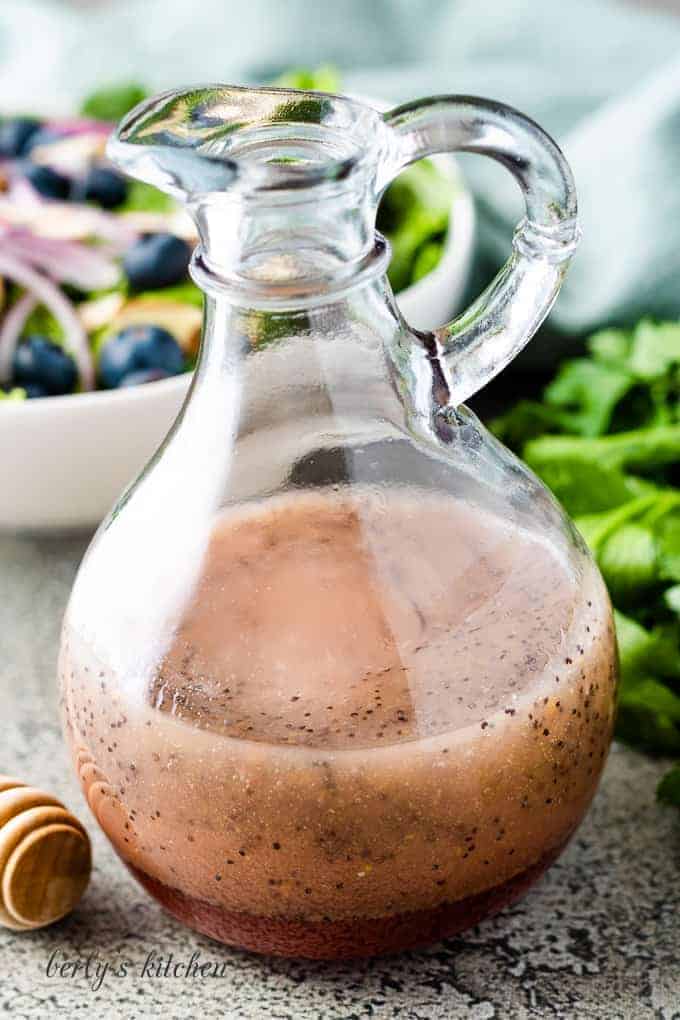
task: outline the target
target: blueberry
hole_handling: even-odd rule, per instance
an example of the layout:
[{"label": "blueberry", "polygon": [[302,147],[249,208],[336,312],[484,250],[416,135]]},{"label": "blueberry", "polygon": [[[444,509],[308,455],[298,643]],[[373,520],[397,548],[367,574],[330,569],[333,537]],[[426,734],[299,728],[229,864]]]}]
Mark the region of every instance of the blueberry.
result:
[{"label": "blueberry", "polygon": [[183,353],[177,341],[166,329],[153,325],[128,326],[110,338],[102,347],[99,357],[99,375],[102,385],[107,388],[114,388],[120,386],[125,378],[131,374],[148,370],[160,370],[169,376],[181,373],[184,369],[185,362]]},{"label": "blueberry", "polygon": [[114,170],[104,166],[91,166],[81,185],[80,193],[85,200],[93,201],[106,209],[112,209],[122,204],[126,199],[128,187],[126,179]]},{"label": "blueberry", "polygon": [[22,155],[30,155],[37,147],[51,144],[63,138],[65,134],[57,128],[44,125],[38,128],[35,132],[31,134],[23,151]]},{"label": "blueberry", "polygon": [[144,235],[128,249],[123,259],[123,267],[131,286],[136,290],[157,289],[180,282],[186,277],[191,254],[191,249],[187,243],[173,234],[166,233]]},{"label": "blueberry", "polygon": [[135,339],[132,334],[136,331],[137,327],[126,329],[108,339],[102,347],[99,354],[98,365],[99,378],[102,385],[107,388],[114,388],[120,385],[123,378],[140,368],[137,359],[137,352]]},{"label": "blueberry", "polygon": [[42,398],[50,395],[44,387],[36,383],[30,383],[32,384],[27,384],[22,387],[26,394],[26,399]]},{"label": "blueberry", "polygon": [[119,384],[119,387],[129,387],[162,380],[170,377],[169,373],[161,369],[145,369],[133,371],[124,376]]},{"label": "blueberry", "polygon": [[45,197],[63,200],[69,197],[71,189],[71,183],[70,179],[50,167],[34,164],[27,161],[21,164],[21,171],[23,175],[37,191]]},{"label": "blueberry", "polygon": [[28,396],[55,395],[69,393],[74,390],[77,380],[77,371],[73,358],[57,344],[45,337],[36,335],[30,337],[19,344],[15,353],[13,367],[13,384],[26,388]]},{"label": "blueberry", "polygon": [[7,118],[0,123],[0,157],[13,158],[23,155],[27,150],[31,139],[40,127],[40,122],[34,119],[25,117]]}]

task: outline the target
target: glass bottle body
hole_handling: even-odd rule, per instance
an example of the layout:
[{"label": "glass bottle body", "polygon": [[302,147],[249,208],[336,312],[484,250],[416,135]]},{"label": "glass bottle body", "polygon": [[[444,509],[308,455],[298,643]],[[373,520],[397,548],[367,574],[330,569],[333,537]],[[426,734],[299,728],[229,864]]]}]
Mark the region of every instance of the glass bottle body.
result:
[{"label": "glass bottle body", "polygon": [[148,890],[185,922],[227,943],[291,956],[351,956],[400,949],[459,931],[517,896],[557,856],[584,814],[596,787],[612,734],[616,662],[610,607],[601,579],[578,536],[542,485],[450,395],[457,381],[435,336],[413,333],[401,319],[384,276],[386,253],[379,246],[346,283],[283,307],[258,295],[248,299],[198,267],[209,292],[202,355],[187,404],[161,450],[102,526],[81,567],[65,619],[59,667],[66,734],[88,802],[118,853]]}]

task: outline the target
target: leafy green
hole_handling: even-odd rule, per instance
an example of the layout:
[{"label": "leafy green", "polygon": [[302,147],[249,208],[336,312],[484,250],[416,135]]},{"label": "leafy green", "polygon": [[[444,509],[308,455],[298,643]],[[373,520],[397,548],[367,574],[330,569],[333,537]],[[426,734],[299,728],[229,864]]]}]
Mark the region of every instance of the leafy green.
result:
[{"label": "leafy green", "polygon": [[0,388],[0,401],[20,401],[26,399],[26,391],[22,388],[18,387],[14,387],[8,391],[6,391]]},{"label": "leafy green", "polygon": [[548,405],[563,410],[560,420],[562,428],[584,436],[599,436],[608,428],[614,409],[623,396],[631,390],[635,383],[635,377],[629,372],[612,365],[602,364],[591,359],[583,358],[566,362],[545,392],[545,400]]},{"label": "leafy green", "polygon": [[640,379],[650,381],[669,376],[670,372],[676,370],[680,362],[680,325],[673,323],[655,324],[648,320],[643,320],[634,331],[630,353],[628,360],[631,371]]},{"label": "leafy green", "polygon": [[311,91],[320,91],[333,93],[338,92],[340,85],[340,76],[338,70],[333,65],[321,65],[315,69],[297,68],[291,68],[282,73],[274,82],[275,86]]},{"label": "leafy green", "polygon": [[441,259],[444,246],[444,239],[430,241],[421,245],[415,256],[411,273],[411,282],[414,283],[421,279],[435,269]]},{"label": "leafy green", "polygon": [[138,299],[159,298],[170,301],[176,301],[185,304],[193,305],[202,309],[203,303],[203,293],[190,279],[186,281],[159,289],[139,292],[136,296]]},{"label": "leafy green", "polygon": [[633,338],[625,331],[614,329],[606,329],[593,334],[588,340],[588,348],[595,359],[602,364],[608,364],[621,367],[627,365]]},{"label": "leafy green", "polygon": [[663,600],[666,607],[676,614],[680,614],[680,584],[676,584],[666,589],[663,595]]},{"label": "leafy green", "polygon": [[[452,182],[429,160],[423,160],[403,171],[387,189],[380,206],[377,218],[377,228],[388,237],[392,247],[392,256],[388,272],[389,281],[396,292],[404,289],[432,271],[440,261],[448,228],[452,196]],[[338,70],[328,64],[315,69],[293,68],[277,78],[273,84],[285,87],[316,91],[339,92],[341,82]],[[295,108],[298,115],[300,103]]]},{"label": "leafy green", "polygon": [[533,461],[527,456],[527,461],[541,476],[570,514],[577,517],[591,512],[604,511],[615,508],[633,497],[634,491],[624,474],[616,467],[601,466],[596,463],[573,456],[566,456],[553,459],[534,457]]},{"label": "leafy green", "polygon": [[492,428],[496,436],[509,447],[518,451],[522,450],[528,441],[545,433],[559,430],[561,419],[561,414],[553,408],[537,401],[522,399],[507,413],[495,419],[492,423]]},{"label": "leafy green", "polygon": [[434,244],[440,252],[447,229],[452,196],[450,182],[431,161],[423,160],[406,169],[387,189],[378,212],[377,228],[388,236],[392,246],[392,256],[388,276],[393,287],[397,292],[416,280],[415,269],[421,259],[426,257],[424,252]]},{"label": "leafy green", "polygon": [[[657,500],[656,492],[644,493],[627,502],[623,502],[615,508],[607,512],[596,512],[577,517],[575,523],[594,555],[599,556],[603,543],[619,528],[623,527],[631,520],[642,517],[644,512],[654,507]],[[630,479],[630,485],[635,480]]]},{"label": "leafy green", "polygon": [[43,336],[57,343],[61,344],[64,337],[62,327],[49,310],[43,305],[38,305],[27,318],[22,331],[22,336],[28,336],[35,334]]},{"label": "leafy green", "polygon": [[650,528],[634,523],[626,524],[614,531],[602,545],[599,556],[599,562],[602,573],[613,599],[624,605],[656,584],[658,579],[657,562],[657,551],[654,533]]},{"label": "leafy green", "polygon": [[680,581],[680,516],[664,516],[657,528],[659,575],[662,580]]},{"label": "leafy green", "polygon": [[[546,388],[541,401],[521,401],[491,425],[495,433],[520,454],[560,499],[597,559],[614,603],[621,667],[618,736],[649,750],[680,756],[680,323],[644,320],[631,330],[604,329],[588,339],[586,356],[566,360]],[[680,769],[678,765],[659,786],[659,798],[680,805]]]},{"label": "leafy green", "polygon": [[81,105],[80,111],[83,116],[106,121],[118,121],[134,106],[146,98],[148,94],[146,89],[141,84],[134,82],[105,86],[94,91],[85,98]]},{"label": "leafy green", "polygon": [[663,778],[659,784],[657,790],[657,796],[660,801],[680,807],[680,763],[671,769]]},{"label": "leafy green", "polygon": [[615,609],[614,614],[624,683],[634,684],[635,679],[655,673],[664,678],[671,678],[677,675],[680,669],[680,653],[678,649],[678,623],[668,623],[647,629],[632,618]]},{"label": "leafy green", "polygon": [[142,181],[132,180],[129,184],[126,198],[123,204],[118,207],[118,211],[127,212],[168,212],[176,208],[172,198],[154,187]]},{"label": "leafy green", "polygon": [[528,443],[524,451],[525,458],[530,465],[540,472],[541,465],[558,460],[570,459],[610,468],[631,469],[643,474],[650,474],[654,468],[671,466],[677,461],[680,448],[680,424],[645,427],[611,435],[589,438],[550,435],[538,438]]},{"label": "leafy green", "polygon": [[670,754],[680,754],[680,698],[665,684],[652,676],[644,677],[631,676],[624,673],[620,688],[617,730],[619,736],[632,743],[637,743],[660,752]]}]

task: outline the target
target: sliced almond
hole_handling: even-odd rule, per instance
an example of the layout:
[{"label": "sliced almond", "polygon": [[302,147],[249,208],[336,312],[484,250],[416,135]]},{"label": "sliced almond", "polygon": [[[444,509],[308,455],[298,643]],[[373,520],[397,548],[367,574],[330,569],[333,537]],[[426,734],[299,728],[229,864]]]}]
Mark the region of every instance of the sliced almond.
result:
[{"label": "sliced almond", "polygon": [[77,306],[78,316],[87,333],[91,333],[108,325],[120,312],[125,304],[125,295],[119,292],[113,292],[97,298],[83,302]]},{"label": "sliced almond", "polygon": [[106,136],[100,132],[93,132],[73,135],[36,146],[31,150],[31,160],[36,163],[47,165],[63,172],[77,174],[84,173],[92,162],[103,157],[105,153]]}]

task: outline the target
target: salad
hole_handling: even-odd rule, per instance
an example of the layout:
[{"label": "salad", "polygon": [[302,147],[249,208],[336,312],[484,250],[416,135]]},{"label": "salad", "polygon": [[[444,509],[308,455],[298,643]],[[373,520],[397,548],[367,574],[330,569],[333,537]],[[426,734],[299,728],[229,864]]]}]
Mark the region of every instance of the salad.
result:
[{"label": "salad", "polygon": [[[16,115],[0,121],[0,400],[21,400],[102,389],[126,387],[163,379],[194,368],[202,323],[202,295],[187,273],[196,238],[192,221],[171,199],[148,185],[126,179],[105,160],[105,141],[117,121],[146,94],[142,87],[132,84],[98,91],[86,99],[77,117],[47,120]],[[378,227],[392,242],[393,256],[388,275],[396,292],[428,273],[440,259],[448,225],[452,185],[431,162],[423,161],[404,172],[387,190],[379,211]],[[292,71],[276,83],[305,88],[337,89],[337,75],[324,67],[317,72]]]},{"label": "salad", "polygon": [[522,400],[492,424],[493,431],[545,481],[569,513],[596,558],[613,600],[621,664],[617,736],[650,751],[675,757],[679,762],[662,780],[658,792],[660,800],[680,805],[680,324],[642,321],[633,330],[607,329],[588,339],[586,356],[565,360],[539,400]]}]

